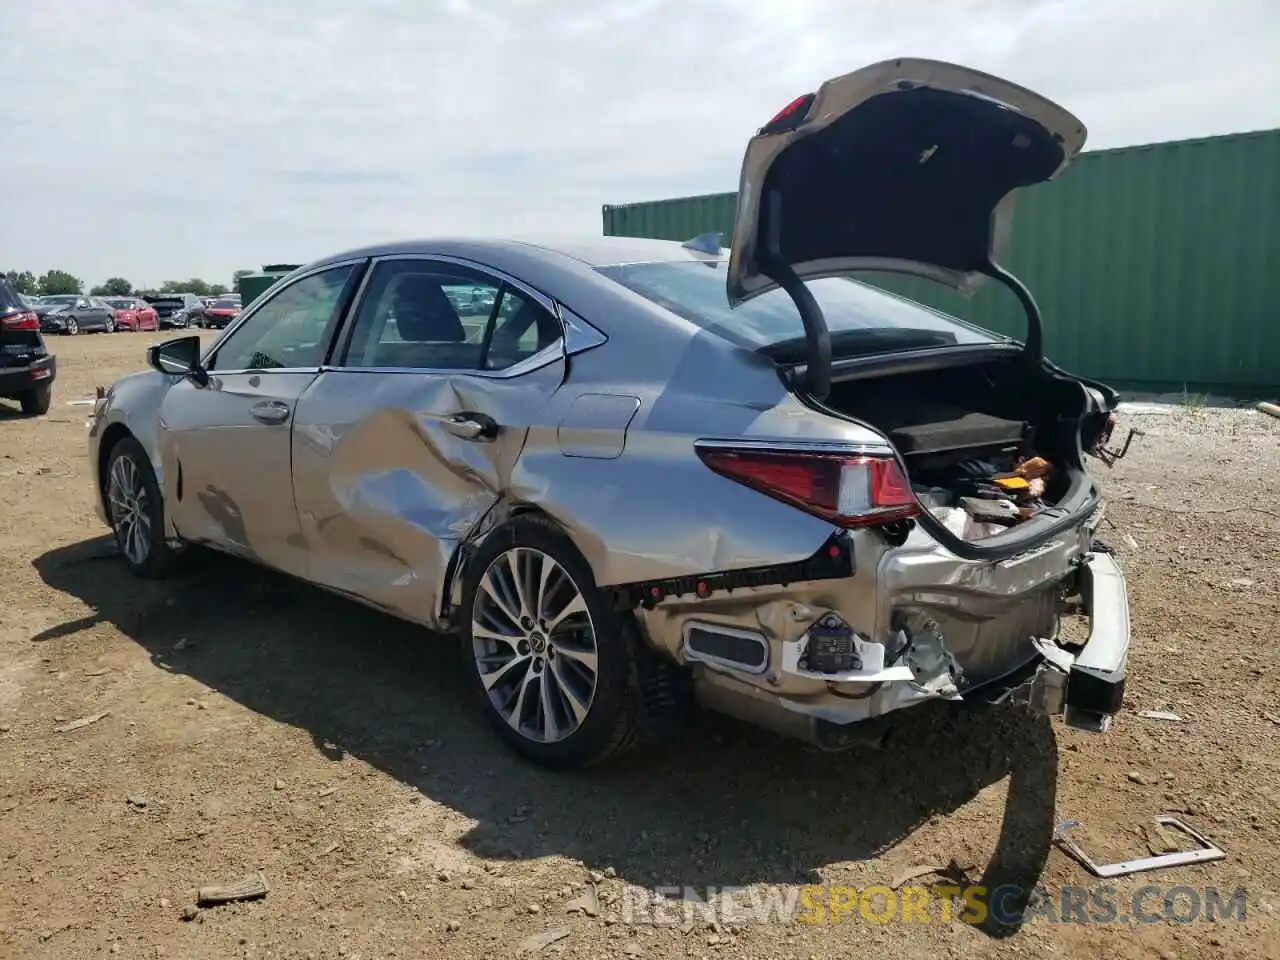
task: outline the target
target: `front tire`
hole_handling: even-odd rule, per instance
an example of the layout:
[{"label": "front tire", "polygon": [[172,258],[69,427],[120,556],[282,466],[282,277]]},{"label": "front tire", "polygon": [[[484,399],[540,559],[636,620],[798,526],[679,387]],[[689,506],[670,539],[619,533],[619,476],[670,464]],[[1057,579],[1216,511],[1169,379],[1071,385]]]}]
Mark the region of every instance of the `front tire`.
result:
[{"label": "front tire", "polygon": [[106,510],[120,553],[131,572],[143,578],[160,579],[172,568],[176,553],[165,540],[163,498],[148,456],[140,444],[133,437],[124,437],[115,444],[109,455],[104,482]]},{"label": "front tire", "polygon": [[21,407],[24,414],[34,416],[39,416],[47,414],[51,406],[52,390],[52,383],[47,383],[26,391],[19,395]]},{"label": "front tire", "polygon": [[65,329],[66,335],[73,336],[78,335],[79,329],[78,321],[74,318],[68,318]]},{"label": "front tire", "polygon": [[616,610],[596,582],[589,566],[563,532],[545,518],[529,514],[491,533],[468,565],[464,585],[461,638],[466,668],[487,719],[501,738],[523,756],[551,767],[588,766],[620,754],[635,743],[641,706],[637,660],[642,654],[633,624]]}]

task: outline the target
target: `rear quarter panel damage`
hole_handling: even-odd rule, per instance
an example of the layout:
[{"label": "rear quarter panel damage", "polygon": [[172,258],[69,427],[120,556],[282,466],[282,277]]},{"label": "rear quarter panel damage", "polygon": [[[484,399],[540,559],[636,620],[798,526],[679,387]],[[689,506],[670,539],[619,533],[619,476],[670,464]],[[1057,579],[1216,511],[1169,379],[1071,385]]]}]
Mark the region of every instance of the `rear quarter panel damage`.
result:
[{"label": "rear quarter panel damage", "polygon": [[[553,397],[542,427],[532,429],[511,480],[510,500],[535,507],[560,522],[586,557],[600,585],[610,586],[800,561],[814,555],[832,532],[831,524],[714,473],[696,456],[695,442],[705,437],[871,443],[877,437],[856,425],[821,416],[803,406],[786,391],[774,368],[717,337],[701,334],[675,341],[671,350],[614,343],[573,358],[569,381]],[[615,400],[612,424],[593,423],[589,431],[578,431],[585,397],[606,392],[640,401],[630,425],[622,426],[623,403]],[[596,455],[581,456],[584,445]]]}]

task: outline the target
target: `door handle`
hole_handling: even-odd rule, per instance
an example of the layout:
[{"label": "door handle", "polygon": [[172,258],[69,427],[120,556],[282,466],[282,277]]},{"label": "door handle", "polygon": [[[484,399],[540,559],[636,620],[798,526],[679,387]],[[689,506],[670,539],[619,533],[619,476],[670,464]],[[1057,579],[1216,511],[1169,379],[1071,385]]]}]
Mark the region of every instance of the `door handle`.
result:
[{"label": "door handle", "polygon": [[286,404],[280,401],[268,400],[254,405],[250,411],[251,415],[260,422],[273,425],[285,422],[289,416],[292,409]]},{"label": "door handle", "polygon": [[462,439],[474,441],[489,441],[495,438],[498,432],[498,425],[492,418],[482,413],[474,412],[464,412],[445,417],[442,421],[444,428],[453,435]]}]

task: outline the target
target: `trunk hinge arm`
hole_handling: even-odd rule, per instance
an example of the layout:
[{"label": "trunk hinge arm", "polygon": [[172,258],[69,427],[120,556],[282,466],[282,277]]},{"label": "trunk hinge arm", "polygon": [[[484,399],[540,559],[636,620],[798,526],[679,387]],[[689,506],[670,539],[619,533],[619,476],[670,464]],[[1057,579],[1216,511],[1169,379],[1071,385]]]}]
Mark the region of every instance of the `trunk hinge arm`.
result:
[{"label": "trunk hinge arm", "polygon": [[978,269],[983,274],[995,280],[1010,289],[1018,299],[1026,315],[1027,325],[1027,335],[1025,341],[1024,356],[1031,365],[1038,368],[1043,362],[1043,331],[1042,316],[1036,301],[1027,286],[1010,272],[991,260]]},{"label": "trunk hinge arm", "polygon": [[821,309],[807,286],[781,254],[781,194],[776,190],[771,190],[764,197],[767,212],[766,231],[766,248],[760,257],[761,273],[778,284],[792,299],[800,316],[806,336],[806,356],[805,391],[819,401],[826,400],[830,391],[832,356],[830,334]]}]

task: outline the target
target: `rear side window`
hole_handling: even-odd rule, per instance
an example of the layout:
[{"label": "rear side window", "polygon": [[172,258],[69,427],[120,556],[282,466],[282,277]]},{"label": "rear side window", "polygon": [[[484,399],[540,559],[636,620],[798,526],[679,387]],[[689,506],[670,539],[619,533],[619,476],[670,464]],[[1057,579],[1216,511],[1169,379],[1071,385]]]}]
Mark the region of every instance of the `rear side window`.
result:
[{"label": "rear side window", "polygon": [[[722,261],[677,261],[628,264],[596,268],[602,274],[692,323],[750,349],[793,348],[799,360],[803,355],[804,332],[802,321],[788,294],[777,289],[731,309],[726,292],[726,264]],[[812,280],[807,285],[823,311],[837,355],[867,354],[930,346],[991,343],[997,340],[993,335],[915,303],[878,290],[866,284],[843,278]]]}]

